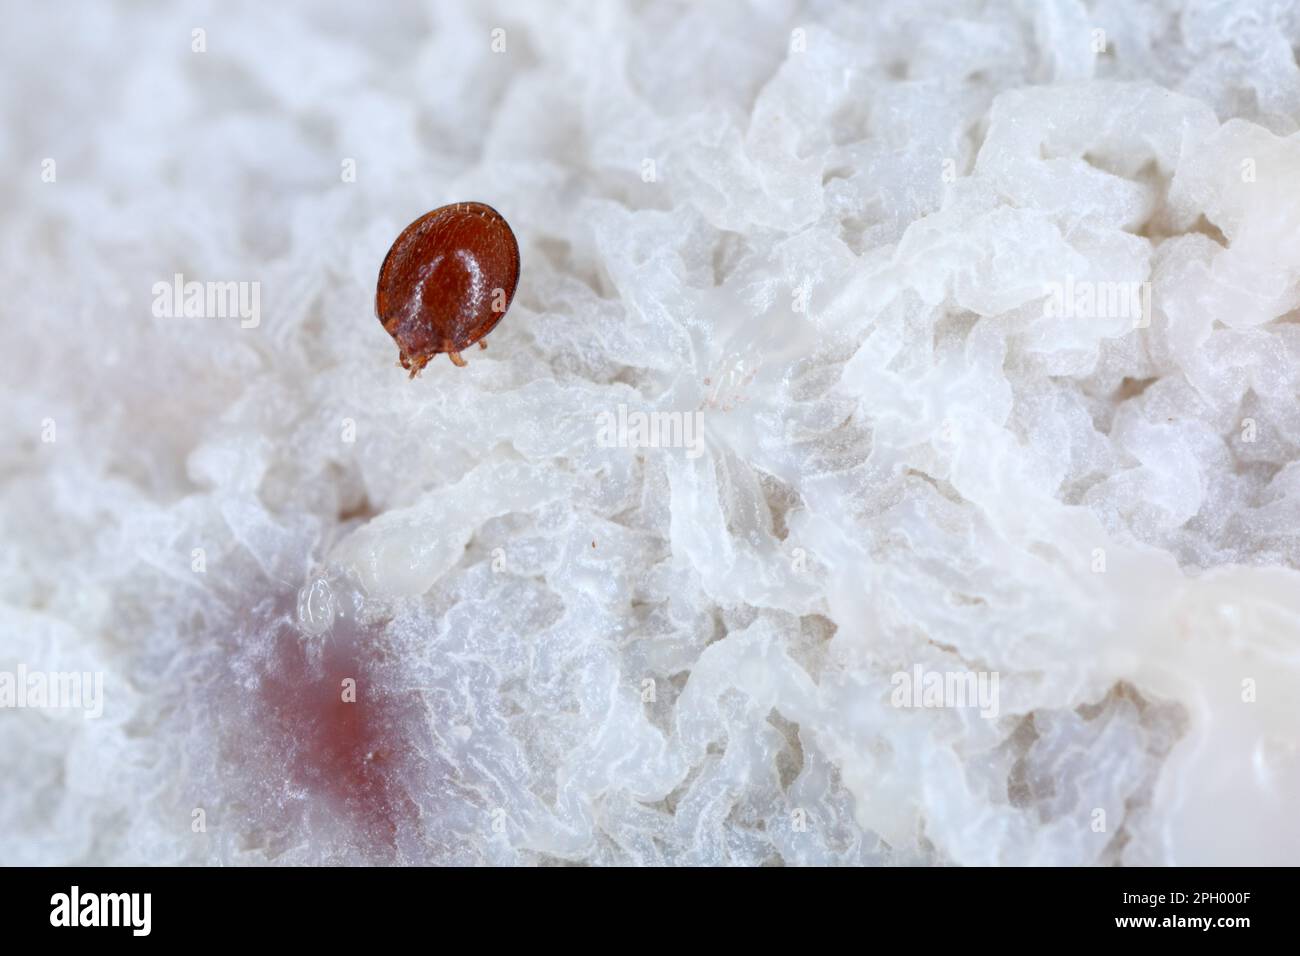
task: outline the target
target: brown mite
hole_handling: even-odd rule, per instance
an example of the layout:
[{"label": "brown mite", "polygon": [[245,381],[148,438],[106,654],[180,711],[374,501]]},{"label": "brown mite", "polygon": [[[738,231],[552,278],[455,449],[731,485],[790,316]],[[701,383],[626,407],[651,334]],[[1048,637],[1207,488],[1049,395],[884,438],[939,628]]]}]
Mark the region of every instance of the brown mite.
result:
[{"label": "brown mite", "polygon": [[446,352],[457,367],[466,364],[460,353],[475,343],[487,348],[482,340],[504,316],[513,298],[521,269],[518,244],[508,222],[494,209],[478,201],[445,205],[421,216],[402,231],[393,244],[380,268],[376,294],[376,312],[383,326],[398,344],[401,365],[414,377],[435,355]]}]

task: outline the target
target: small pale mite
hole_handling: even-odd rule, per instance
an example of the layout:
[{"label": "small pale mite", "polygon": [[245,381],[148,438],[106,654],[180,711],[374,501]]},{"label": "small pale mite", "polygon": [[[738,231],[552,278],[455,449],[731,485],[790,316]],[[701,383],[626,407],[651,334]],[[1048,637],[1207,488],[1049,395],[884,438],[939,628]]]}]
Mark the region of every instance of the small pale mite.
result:
[{"label": "small pale mite", "polygon": [[486,349],[483,339],[498,324],[511,304],[520,274],[519,247],[511,228],[499,211],[480,202],[461,202],[437,208],[416,219],[399,234],[380,267],[376,293],[376,314],[398,346],[400,363],[413,379],[434,356],[445,352],[456,366],[467,365],[460,353],[476,343]]}]

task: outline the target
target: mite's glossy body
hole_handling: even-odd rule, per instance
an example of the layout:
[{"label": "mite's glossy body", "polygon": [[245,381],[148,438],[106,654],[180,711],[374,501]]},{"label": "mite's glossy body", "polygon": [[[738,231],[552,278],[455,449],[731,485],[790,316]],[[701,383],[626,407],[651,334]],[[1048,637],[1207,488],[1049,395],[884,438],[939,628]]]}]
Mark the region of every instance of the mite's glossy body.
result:
[{"label": "mite's glossy body", "polygon": [[464,366],[460,352],[481,340],[502,319],[513,298],[520,272],[519,248],[509,224],[496,210],[482,203],[468,202],[440,207],[420,217],[399,234],[380,268],[376,296],[376,312],[382,324],[398,344],[401,363],[414,377],[435,355],[446,352],[454,364]]}]

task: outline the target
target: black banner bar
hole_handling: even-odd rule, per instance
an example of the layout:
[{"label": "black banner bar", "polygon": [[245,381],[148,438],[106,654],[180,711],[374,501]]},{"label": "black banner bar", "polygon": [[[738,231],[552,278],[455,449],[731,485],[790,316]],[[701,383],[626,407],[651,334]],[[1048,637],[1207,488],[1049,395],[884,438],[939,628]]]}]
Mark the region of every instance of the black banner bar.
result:
[{"label": "black banner bar", "polygon": [[0,869],[0,917],[8,943],[75,936],[78,944],[111,937],[128,944],[142,941],[260,942],[282,936],[298,943],[337,944],[349,938],[371,942],[435,930],[439,939],[486,933],[493,939],[519,931],[536,946],[553,933],[552,945],[574,940],[585,922],[593,929],[621,913],[633,938],[663,932],[656,924],[677,914],[693,923],[711,923],[715,934],[727,926],[747,936],[768,926],[833,928],[848,916],[865,942],[878,932],[919,931],[926,943],[972,938],[974,930],[989,944],[992,931],[1034,931],[1036,939],[1132,938],[1139,941],[1181,943],[1195,937],[1226,944],[1288,931],[1294,912],[1294,871],[1274,869],[1102,869],[642,870],[600,871],[570,867],[543,874],[530,869],[10,869]]}]

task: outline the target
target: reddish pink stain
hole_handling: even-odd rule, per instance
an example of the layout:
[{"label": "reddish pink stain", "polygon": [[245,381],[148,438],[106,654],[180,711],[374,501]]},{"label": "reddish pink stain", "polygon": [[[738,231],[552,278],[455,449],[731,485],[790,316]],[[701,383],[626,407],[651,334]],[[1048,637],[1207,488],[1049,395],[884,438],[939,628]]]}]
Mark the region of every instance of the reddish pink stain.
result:
[{"label": "reddish pink stain", "polygon": [[[388,852],[396,851],[398,828],[415,822],[419,812],[398,775],[412,754],[410,732],[419,725],[416,703],[385,690],[379,673],[382,663],[372,645],[365,646],[353,636],[334,634],[325,637],[318,661],[311,660],[306,643],[292,627],[284,625],[275,629],[273,653],[260,686],[261,709],[279,740],[288,782],[309,792],[317,805],[311,809],[335,814],[371,848]],[[354,680],[355,700],[346,699],[344,681]]]}]

